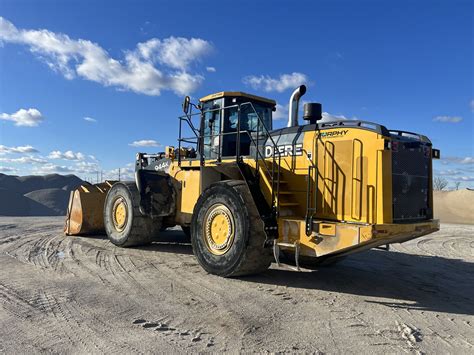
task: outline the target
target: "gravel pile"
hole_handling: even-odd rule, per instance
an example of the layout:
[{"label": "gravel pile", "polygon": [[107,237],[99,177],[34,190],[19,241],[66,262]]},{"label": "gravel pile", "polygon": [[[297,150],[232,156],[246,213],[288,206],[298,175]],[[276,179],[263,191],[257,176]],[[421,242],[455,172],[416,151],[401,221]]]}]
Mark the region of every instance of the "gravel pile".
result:
[{"label": "gravel pile", "polygon": [[70,192],[79,186],[84,183],[81,179],[74,175],[63,175],[53,174],[42,176],[13,176],[0,174],[0,215],[7,216],[46,216],[65,215]]}]

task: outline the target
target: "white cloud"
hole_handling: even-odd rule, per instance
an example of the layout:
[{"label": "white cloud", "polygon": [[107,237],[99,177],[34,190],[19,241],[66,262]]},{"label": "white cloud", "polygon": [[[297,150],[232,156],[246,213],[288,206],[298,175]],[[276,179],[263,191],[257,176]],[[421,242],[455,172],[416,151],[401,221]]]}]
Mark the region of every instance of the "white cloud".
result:
[{"label": "white cloud", "polygon": [[272,116],[274,120],[277,120],[288,119],[288,115],[289,105],[283,105],[277,104],[276,107],[276,111],[272,113],[274,114]]},{"label": "white cloud", "polygon": [[[178,37],[170,37],[162,40],[154,38],[142,43],[137,43],[137,49],[126,51],[123,61],[110,57],[107,51],[97,44],[83,39],[74,40],[65,34],[52,32],[44,29],[38,30],[17,29],[12,23],[0,16],[0,41],[22,44],[28,46],[31,52],[46,62],[51,69],[60,73],[66,78],[71,80],[78,76],[104,85],[143,94],[156,96],[160,95],[162,90],[170,90],[180,95],[193,92],[201,83],[204,79],[201,75],[188,73],[191,64],[199,61],[212,50],[212,45],[203,39],[195,38],[187,39]],[[158,63],[163,66],[159,70],[156,66]]]},{"label": "white cloud", "polygon": [[133,168],[126,167],[122,167],[122,168],[118,169],[120,168],[109,170],[104,172],[104,179],[114,180],[118,180],[120,176],[120,180],[134,180],[135,178],[135,172]]},{"label": "white cloud", "polygon": [[0,155],[2,155],[12,153],[24,154],[27,153],[36,153],[39,151],[30,145],[13,147],[9,147],[2,145],[0,145]]},{"label": "white cloud", "polygon": [[463,172],[459,170],[447,169],[449,170],[444,170],[436,171],[436,175],[443,176],[453,176],[458,175],[462,173]]},{"label": "white cloud", "polygon": [[474,164],[474,157],[466,157],[462,159],[461,158],[460,164]]},{"label": "white cloud", "polygon": [[[335,115],[327,112],[323,112],[322,115],[322,119],[319,121],[317,122],[323,122],[321,123],[327,122],[344,120],[348,120],[348,118],[346,116],[342,115]],[[351,119],[356,119],[355,117]]]},{"label": "white cloud", "polygon": [[91,117],[86,117],[88,116],[82,118],[85,120],[85,121],[94,123],[98,121],[97,120]]},{"label": "white cloud", "polygon": [[139,140],[131,143],[128,145],[135,147],[158,147],[162,146],[160,143],[154,140]]},{"label": "white cloud", "polygon": [[79,152],[76,153],[70,150],[63,152],[56,150],[57,151],[52,151],[48,156],[49,159],[58,159],[76,161],[81,161],[85,160],[86,156],[83,153]]},{"label": "white cloud", "polygon": [[441,159],[441,162],[445,164],[454,163],[465,165],[469,165],[474,164],[474,157],[449,157],[449,156]]},{"label": "white cloud", "polygon": [[209,67],[206,67],[206,69],[208,72],[212,72],[212,73],[216,72],[216,68],[211,66],[207,66]]},{"label": "white cloud", "polygon": [[262,90],[268,92],[276,91],[278,92],[282,92],[288,89],[294,89],[303,84],[308,83],[308,77],[302,73],[294,72],[290,74],[282,74],[277,78],[273,78],[267,75],[256,76],[252,75],[244,77],[242,81],[245,84],[250,86],[256,90]]},{"label": "white cloud", "polygon": [[0,158],[0,162],[10,163],[25,164],[44,164],[48,163],[47,159],[30,156],[23,156],[25,157],[15,158]]},{"label": "white cloud", "polygon": [[74,165],[74,170],[79,173],[96,173],[101,170],[98,164],[94,162],[92,162],[80,161]]},{"label": "white cloud", "polygon": [[188,39],[180,37],[170,37],[163,40],[155,38],[139,44],[137,46],[138,52],[143,59],[153,62],[159,62],[162,64],[172,68],[184,71],[189,67],[191,63],[209,54],[212,50],[212,45],[203,39],[195,38]]},{"label": "white cloud", "polygon": [[[16,126],[25,126],[29,127],[38,126],[44,119],[44,118],[40,111],[34,108],[27,109],[20,109],[16,112],[11,114],[3,113],[0,114],[0,119],[10,121],[14,121]],[[1,25],[0,28],[0,40],[2,39],[1,34]],[[0,26],[1,24],[1,16],[0,18]]]},{"label": "white cloud", "polygon": [[68,166],[63,166],[57,165],[50,163],[44,165],[36,167],[30,171],[34,174],[40,174],[38,175],[57,173],[74,173],[75,171],[74,169]]},{"label": "white cloud", "polygon": [[437,116],[433,118],[433,121],[437,122],[454,123],[458,123],[462,121],[463,119],[462,117],[456,116]]},{"label": "white cloud", "polygon": [[[286,120],[288,119],[289,109],[289,105],[283,105],[277,104],[276,106],[276,110],[273,114],[273,119],[278,120]],[[319,123],[323,123],[327,122],[344,120],[348,120],[347,116],[341,115],[335,115],[327,112],[323,112],[322,115],[322,119],[317,122]],[[299,116],[300,122],[301,125],[302,116],[302,112],[301,111]],[[300,105],[300,112],[303,106],[304,105]],[[355,117],[351,119],[356,119]]]},{"label": "white cloud", "polygon": [[0,173],[14,173],[18,171],[17,169],[11,167],[5,166],[0,166]]}]

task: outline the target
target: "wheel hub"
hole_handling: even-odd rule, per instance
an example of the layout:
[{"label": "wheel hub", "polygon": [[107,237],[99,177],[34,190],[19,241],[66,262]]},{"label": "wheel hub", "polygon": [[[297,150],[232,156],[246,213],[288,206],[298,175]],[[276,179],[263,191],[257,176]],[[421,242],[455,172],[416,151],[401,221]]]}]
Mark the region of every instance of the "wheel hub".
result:
[{"label": "wheel hub", "polygon": [[117,231],[121,231],[126,227],[128,219],[128,211],[127,204],[124,198],[123,197],[119,197],[114,203],[112,211],[113,220],[114,226],[117,230]]},{"label": "wheel hub", "polygon": [[210,252],[216,255],[220,255],[224,254],[229,250],[233,243],[234,237],[234,222],[232,214],[228,208],[222,204],[215,204],[208,212],[205,219],[205,242]]}]

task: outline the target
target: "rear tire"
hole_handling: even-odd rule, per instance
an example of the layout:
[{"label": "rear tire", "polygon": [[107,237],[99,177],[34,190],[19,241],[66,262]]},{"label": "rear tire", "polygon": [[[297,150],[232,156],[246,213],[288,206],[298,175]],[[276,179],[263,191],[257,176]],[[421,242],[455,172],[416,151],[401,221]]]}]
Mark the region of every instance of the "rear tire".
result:
[{"label": "rear tire", "polygon": [[264,247],[265,236],[263,223],[259,215],[249,190],[245,182],[236,180],[229,180],[216,183],[207,188],[200,197],[194,209],[191,227],[191,240],[194,253],[202,267],[209,273],[225,277],[230,277],[246,275],[262,272],[270,266],[272,259],[271,249]]},{"label": "rear tire", "polygon": [[142,215],[139,210],[139,204],[140,198],[138,190],[134,182],[120,182],[113,185],[108,192],[105,200],[104,213],[104,223],[106,232],[110,241],[114,244],[121,247],[128,247],[149,244],[155,236],[159,233],[161,226],[161,218],[153,219]]}]

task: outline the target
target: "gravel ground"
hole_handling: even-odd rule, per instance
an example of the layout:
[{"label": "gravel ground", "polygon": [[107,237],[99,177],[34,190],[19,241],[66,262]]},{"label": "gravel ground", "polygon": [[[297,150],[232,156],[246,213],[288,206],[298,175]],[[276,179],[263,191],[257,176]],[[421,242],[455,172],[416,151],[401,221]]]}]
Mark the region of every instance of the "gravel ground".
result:
[{"label": "gravel ground", "polygon": [[[157,242],[141,249],[121,249],[113,246],[103,237],[67,237],[62,234],[63,217],[0,217],[0,352],[13,353],[38,352],[70,353],[233,352],[386,353],[474,353],[474,226],[443,224],[440,232],[402,244],[395,244],[390,251],[372,250],[349,257],[340,263],[313,271],[298,272],[274,266],[262,275],[235,279],[224,279],[206,274],[193,258],[191,246],[183,242]],[[184,240],[182,231],[166,231],[165,240]]]}]

